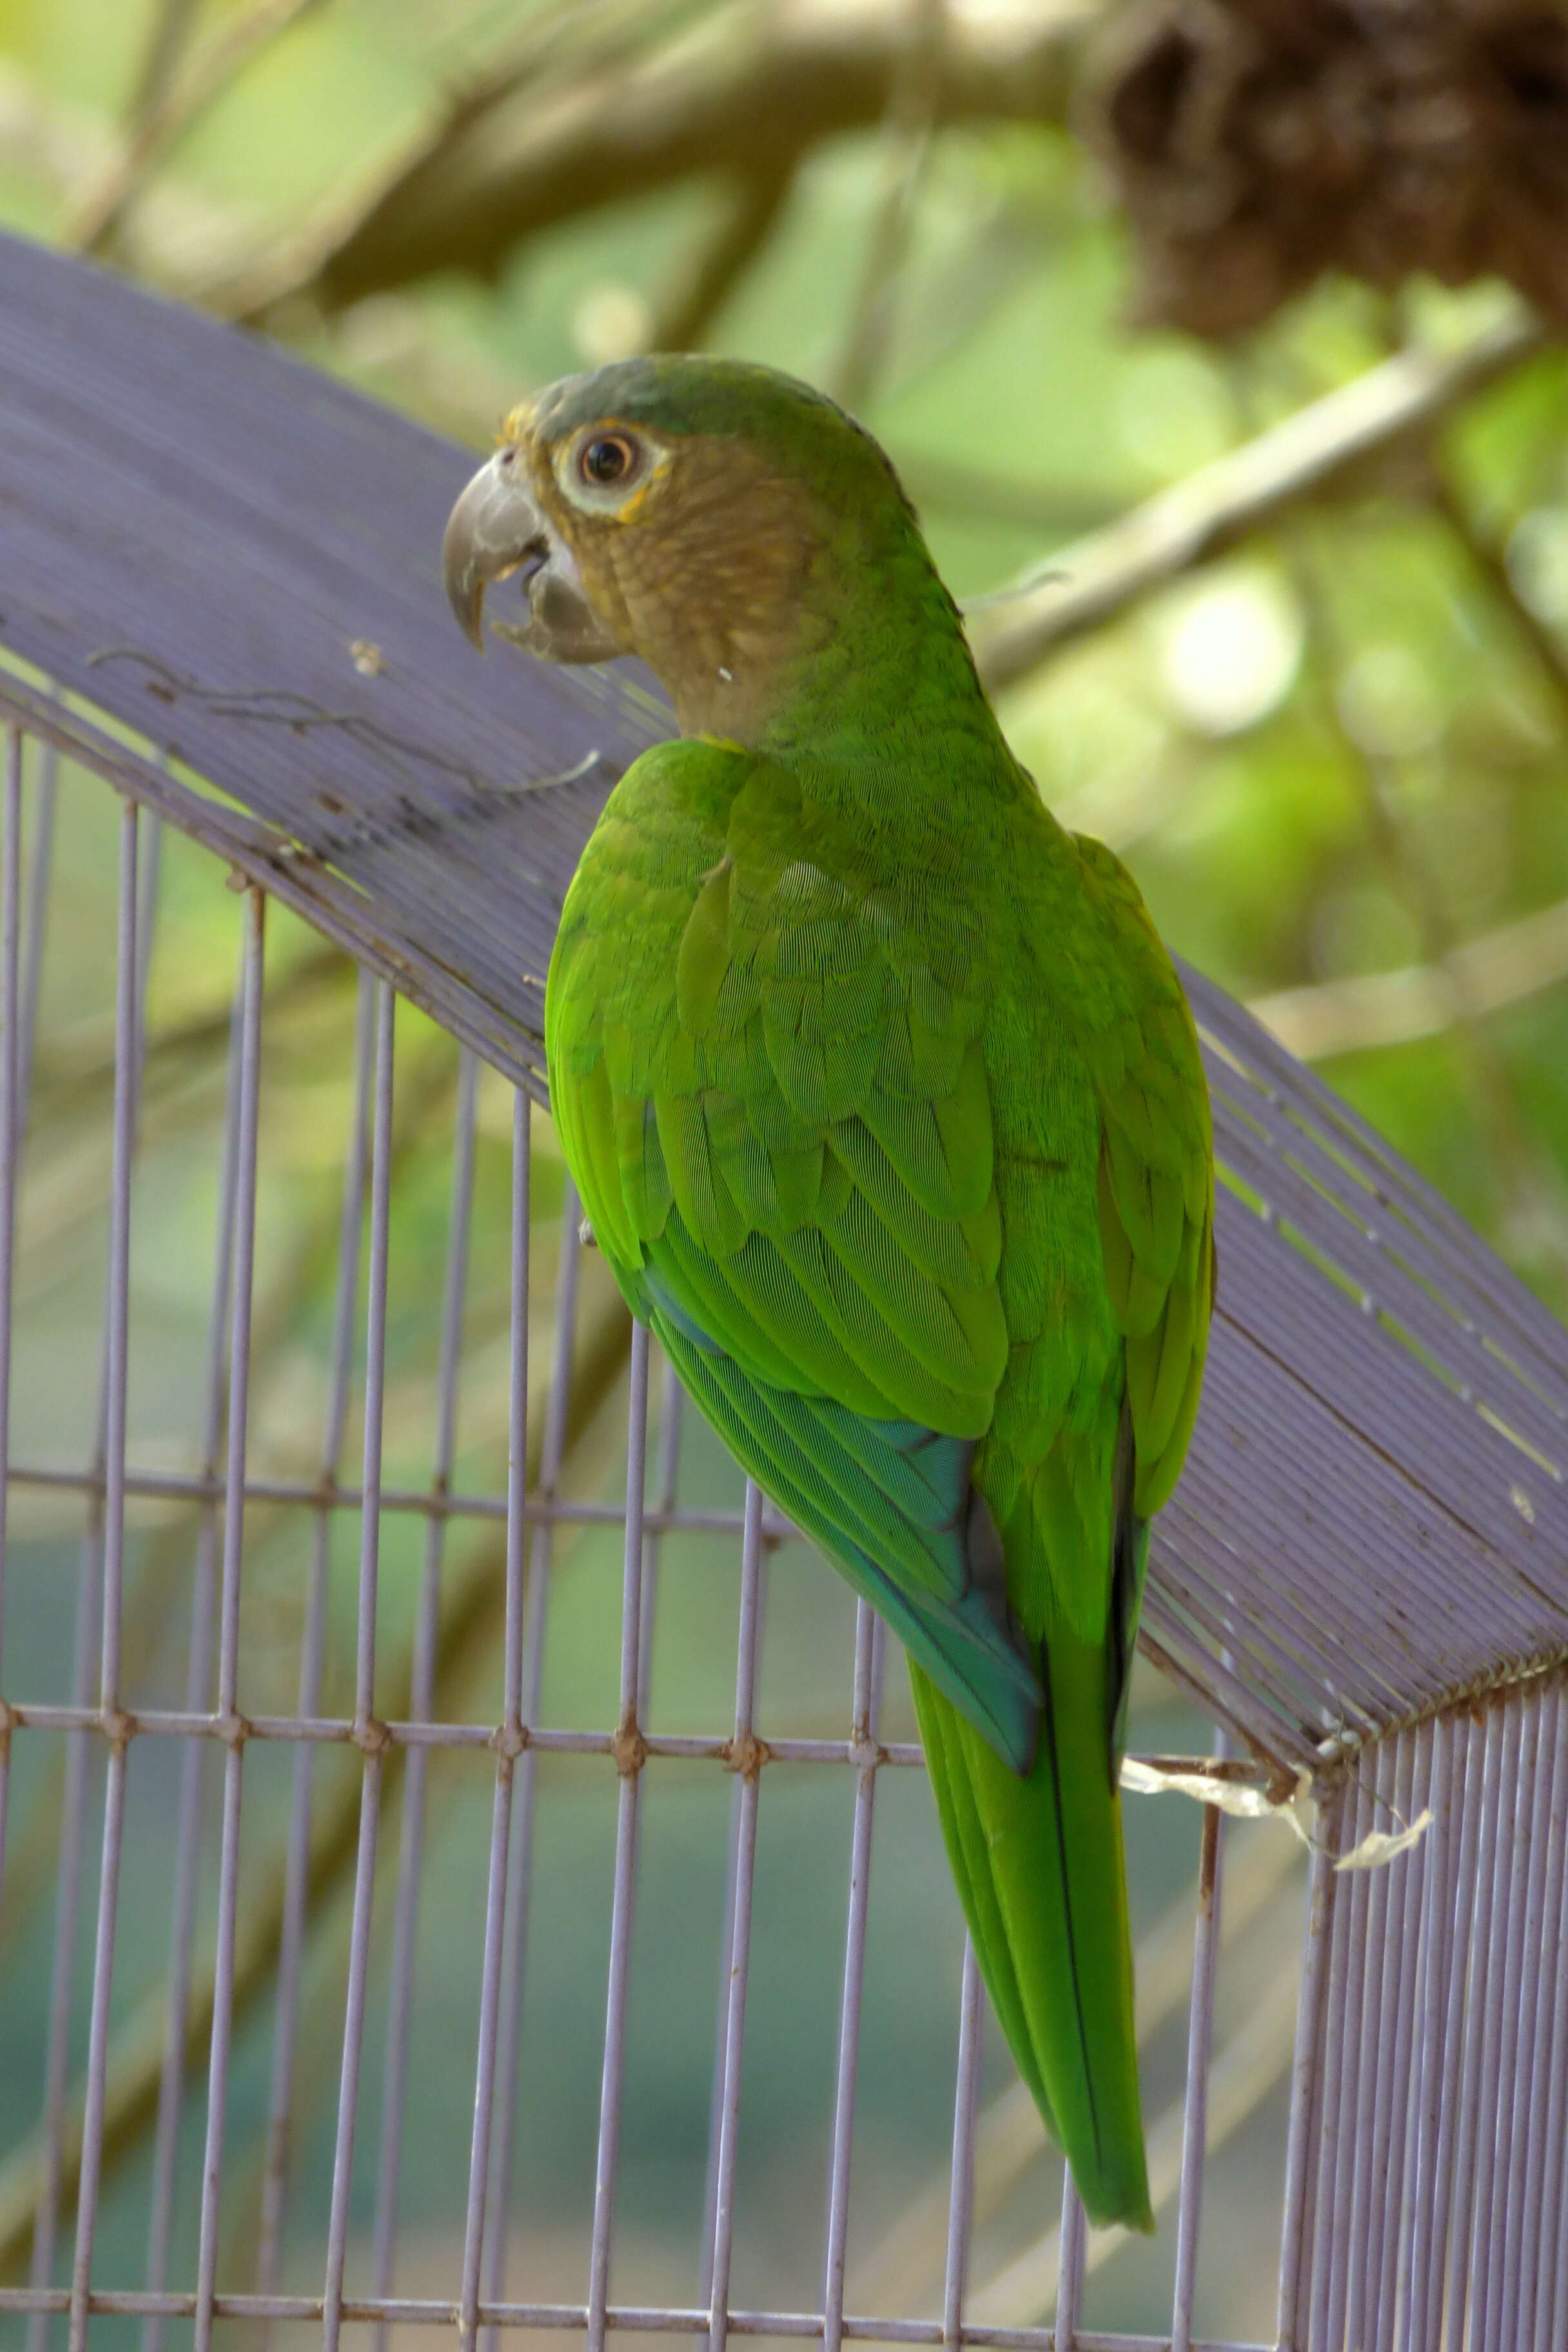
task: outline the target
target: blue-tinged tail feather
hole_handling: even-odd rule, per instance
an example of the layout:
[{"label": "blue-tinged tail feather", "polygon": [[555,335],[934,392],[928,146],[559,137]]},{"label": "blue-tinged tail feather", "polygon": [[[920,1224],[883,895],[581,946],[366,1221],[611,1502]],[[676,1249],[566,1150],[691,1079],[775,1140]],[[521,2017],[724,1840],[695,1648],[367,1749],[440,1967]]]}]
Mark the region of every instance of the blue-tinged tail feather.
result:
[{"label": "blue-tinged tail feather", "polygon": [[667,1318],[654,1301],[653,1324],[689,1391],[746,1468],[788,1515],[823,1547],[858,1592],[880,1612],[960,1716],[1017,1771],[1026,1771],[1035,1753],[1040,1687],[1009,1612],[1000,1574],[1001,1545],[988,1508],[970,1487],[970,1442],[938,1436],[907,1423],[868,1420],[826,1400],[804,1397],[752,1381],[723,1351],[692,1338],[689,1316]]}]

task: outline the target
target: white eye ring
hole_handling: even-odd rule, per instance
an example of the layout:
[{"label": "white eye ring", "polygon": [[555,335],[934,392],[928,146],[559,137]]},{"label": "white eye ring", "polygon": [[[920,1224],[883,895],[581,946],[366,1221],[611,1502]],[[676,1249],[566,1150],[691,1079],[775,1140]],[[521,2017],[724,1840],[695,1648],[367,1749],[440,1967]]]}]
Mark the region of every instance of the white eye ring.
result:
[{"label": "white eye ring", "polygon": [[552,454],[553,472],[563,497],[581,512],[607,520],[626,518],[638,508],[639,495],[668,462],[665,450],[640,430],[611,418],[578,429],[562,441]]}]

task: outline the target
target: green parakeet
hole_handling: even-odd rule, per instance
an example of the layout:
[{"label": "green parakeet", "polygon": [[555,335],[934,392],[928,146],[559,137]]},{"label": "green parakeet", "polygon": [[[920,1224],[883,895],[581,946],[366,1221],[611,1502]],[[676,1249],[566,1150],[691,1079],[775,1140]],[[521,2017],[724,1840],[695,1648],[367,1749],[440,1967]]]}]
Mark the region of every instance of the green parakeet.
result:
[{"label": "green parakeet", "polygon": [[517,572],[527,616],[504,633],[547,659],[641,656],[670,694],[681,734],[639,757],[613,792],[567,895],[547,985],[546,1036],[554,1116],[594,1232],[624,1295],[741,1462],[903,1639],[945,1844],[994,2012],[1094,2221],[1152,2227],[1142,2143],[1118,1774],[1150,1519],[1173,1487],[1195,1415],[1215,1279],[1210,1109],[1189,1007],[1132,882],[1108,849],[1058,826],[1006,746],[899,478],[874,440],[824,396],[768,369],[696,356],[637,360],[562,383],[520,407],[449,520],[444,562],[453,607],[478,644],[486,584]]}]

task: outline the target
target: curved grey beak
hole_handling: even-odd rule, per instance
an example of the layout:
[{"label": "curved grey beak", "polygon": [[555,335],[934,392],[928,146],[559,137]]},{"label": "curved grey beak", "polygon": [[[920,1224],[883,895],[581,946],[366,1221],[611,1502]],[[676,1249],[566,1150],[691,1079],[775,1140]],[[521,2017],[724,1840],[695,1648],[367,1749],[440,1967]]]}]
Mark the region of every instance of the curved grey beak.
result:
[{"label": "curved grey beak", "polygon": [[501,449],[473,477],[452,509],[443,536],[443,575],[449,601],[460,626],[477,648],[483,651],[482,611],[486,588],[536,558],[541,565],[548,554],[549,536],[544,519],[527,487],[523,467],[515,450]]},{"label": "curved grey beak", "polygon": [[623,650],[589,604],[569,550],[560,541],[529,488],[521,451],[510,445],[501,448],[471,479],[450,512],[443,538],[443,574],[448,598],[461,629],[478,649],[484,651],[483,608],[487,586],[519,573],[528,600],[528,618],[520,625],[495,624],[496,633],[546,659],[570,663],[605,660]]}]

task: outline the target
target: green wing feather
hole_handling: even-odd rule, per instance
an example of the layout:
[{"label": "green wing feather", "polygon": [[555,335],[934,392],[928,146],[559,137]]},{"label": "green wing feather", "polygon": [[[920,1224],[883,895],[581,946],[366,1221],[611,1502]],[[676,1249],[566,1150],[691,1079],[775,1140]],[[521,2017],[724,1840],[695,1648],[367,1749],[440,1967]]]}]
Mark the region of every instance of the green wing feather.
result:
[{"label": "green wing feather", "polygon": [[1127,1389],[1134,1441],[1136,1517],[1147,1522],[1163,1506],[1180,1475],[1197,1412],[1216,1274],[1213,1223],[1214,1168],[1210,1107],[1190,1007],[1131,879],[1104,845],[1080,836],[1077,842],[1118,969],[1131,997],[1131,1022],[1089,1028],[1087,1047],[1103,1118],[1097,1191],[1098,1219],[1108,1291],[1126,1347]]},{"label": "green wing feather", "polygon": [[935,887],[782,771],[727,746],[689,740],[647,753],[617,787],[569,895],[549,984],[547,1033],[556,1117],[592,1224],[630,1304],[657,1331],[697,1401],[759,1483],[815,1538],[905,1640],[940,1818],[984,1976],[1019,2066],[1070,2159],[1090,2216],[1148,2225],[1117,1770],[1150,1517],[1174,1484],[1195,1411],[1214,1276],[1207,1100],[1186,1003],[1131,882],[1107,851],[1060,834],[1026,788],[1006,807],[1012,839],[976,844],[1012,881],[1007,905],[974,912],[962,875]]},{"label": "green wing feather", "polygon": [[1006,1365],[1009,1341],[997,1284],[1001,1241],[975,1009],[907,957],[875,896],[798,854],[798,794],[782,772],[719,747],[687,742],[647,754],[616,792],[568,899],[551,976],[546,1018],[557,1119],[592,1224],[634,1309],[654,1328],[697,1400],[747,1467],[886,1615],[956,1707],[1018,1766],[1032,1757],[1041,1688],[1008,1608],[1001,1543],[970,1468]]},{"label": "green wing feather", "polygon": [[[1042,1324],[1018,1395],[1005,1390],[974,1474],[995,1505],[1007,1554],[1010,1591],[1037,1644],[1045,1693],[1037,1760],[1026,1779],[1011,1775],[914,1668],[917,1707],[951,1860],[993,2003],[1047,2124],[1067,2151],[1090,2218],[1151,2227],[1137,2076],[1131,1959],[1118,1778],[1151,1518],[1175,1484],[1195,1415],[1213,1292],[1212,1145],[1207,1097],[1190,1011],[1132,883],[1101,845],[1077,843],[1086,903],[1100,933],[1093,985],[1075,989],[1076,1038],[1089,1079],[1098,1294],[1109,1310],[1115,1344],[1103,1355],[1088,1334]],[[1059,1243],[1010,1184],[1006,1248],[1043,1256]]]}]

